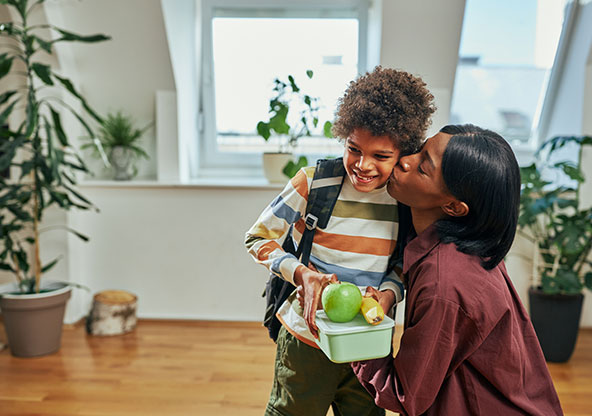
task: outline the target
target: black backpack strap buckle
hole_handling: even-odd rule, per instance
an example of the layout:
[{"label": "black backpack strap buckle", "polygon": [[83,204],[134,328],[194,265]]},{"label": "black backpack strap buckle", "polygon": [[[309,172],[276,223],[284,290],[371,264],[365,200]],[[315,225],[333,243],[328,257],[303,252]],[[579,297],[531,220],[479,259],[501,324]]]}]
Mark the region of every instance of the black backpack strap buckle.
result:
[{"label": "black backpack strap buckle", "polygon": [[305,224],[307,229],[312,231],[312,230],[316,229],[318,221],[318,217],[310,213],[308,213],[305,218]]}]

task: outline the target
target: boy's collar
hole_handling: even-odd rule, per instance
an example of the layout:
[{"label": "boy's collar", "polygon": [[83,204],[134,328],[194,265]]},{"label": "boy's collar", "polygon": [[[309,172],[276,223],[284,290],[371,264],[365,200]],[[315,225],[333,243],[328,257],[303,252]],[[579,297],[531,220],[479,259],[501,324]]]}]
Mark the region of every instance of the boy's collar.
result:
[{"label": "boy's collar", "polygon": [[435,223],[433,223],[420,234],[411,240],[406,246],[404,252],[403,273],[406,274],[412,266],[422,259],[434,248],[440,243],[440,239],[436,227]]}]

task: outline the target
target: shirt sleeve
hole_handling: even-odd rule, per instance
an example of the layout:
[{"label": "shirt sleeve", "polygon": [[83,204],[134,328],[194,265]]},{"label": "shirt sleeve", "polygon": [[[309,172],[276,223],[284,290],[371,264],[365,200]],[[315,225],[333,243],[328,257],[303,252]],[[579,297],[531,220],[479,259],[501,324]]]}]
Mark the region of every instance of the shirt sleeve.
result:
[{"label": "shirt sleeve", "polygon": [[474,323],[457,304],[437,297],[417,301],[410,317],[411,323],[404,331],[396,357],[390,356],[381,359],[352,363],[353,370],[360,381],[375,399],[376,405],[405,415],[424,414],[434,402],[447,375],[451,374],[470,353],[476,349],[481,342],[481,338]]},{"label": "shirt sleeve", "polygon": [[379,290],[384,290],[388,289],[392,290],[395,294],[396,298],[395,305],[401,302],[404,298],[404,286],[401,279],[399,274],[394,270],[389,273],[385,275],[379,287]]},{"label": "shirt sleeve", "polygon": [[294,255],[287,253],[282,249],[282,245],[289,232],[291,226],[301,220],[305,214],[309,189],[309,180],[314,172],[314,167],[301,169],[290,181],[283,190],[265,209],[254,224],[247,232],[245,238],[245,245],[249,253],[257,263],[262,264],[273,273],[292,283],[295,269],[301,264]]}]

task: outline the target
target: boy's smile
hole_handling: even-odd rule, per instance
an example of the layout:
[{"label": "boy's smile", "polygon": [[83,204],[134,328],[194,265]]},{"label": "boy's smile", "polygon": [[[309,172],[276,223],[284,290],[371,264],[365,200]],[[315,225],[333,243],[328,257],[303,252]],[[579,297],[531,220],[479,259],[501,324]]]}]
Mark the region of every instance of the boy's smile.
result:
[{"label": "boy's smile", "polygon": [[399,150],[395,145],[393,139],[388,136],[373,136],[370,131],[363,129],[355,129],[346,141],[343,161],[348,177],[355,189],[361,192],[369,192],[385,185],[399,156]]}]

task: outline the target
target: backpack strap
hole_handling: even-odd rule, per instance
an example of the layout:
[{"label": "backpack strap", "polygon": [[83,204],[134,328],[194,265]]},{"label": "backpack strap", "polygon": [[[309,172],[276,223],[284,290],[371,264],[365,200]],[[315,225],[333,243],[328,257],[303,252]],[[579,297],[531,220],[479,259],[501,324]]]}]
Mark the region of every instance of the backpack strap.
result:
[{"label": "backpack strap", "polygon": [[342,187],[346,172],[344,167],[342,158],[318,160],[308,197],[305,220],[306,227],[301,239],[296,256],[303,264],[308,265],[314,234],[317,227],[323,229],[327,227],[328,223]]},{"label": "backpack strap", "polygon": [[[342,158],[318,161],[314,176],[311,184],[305,217],[306,227],[296,251],[292,237],[293,227],[291,227],[282,245],[283,249],[288,253],[294,254],[303,264],[308,265],[314,234],[317,227],[326,228],[334,206],[340,193],[345,175]],[[276,316],[278,310],[295,288],[292,284],[271,272],[263,295],[266,299],[267,306],[263,321],[264,326],[268,328],[270,338],[276,342],[279,331],[282,325]]]}]

